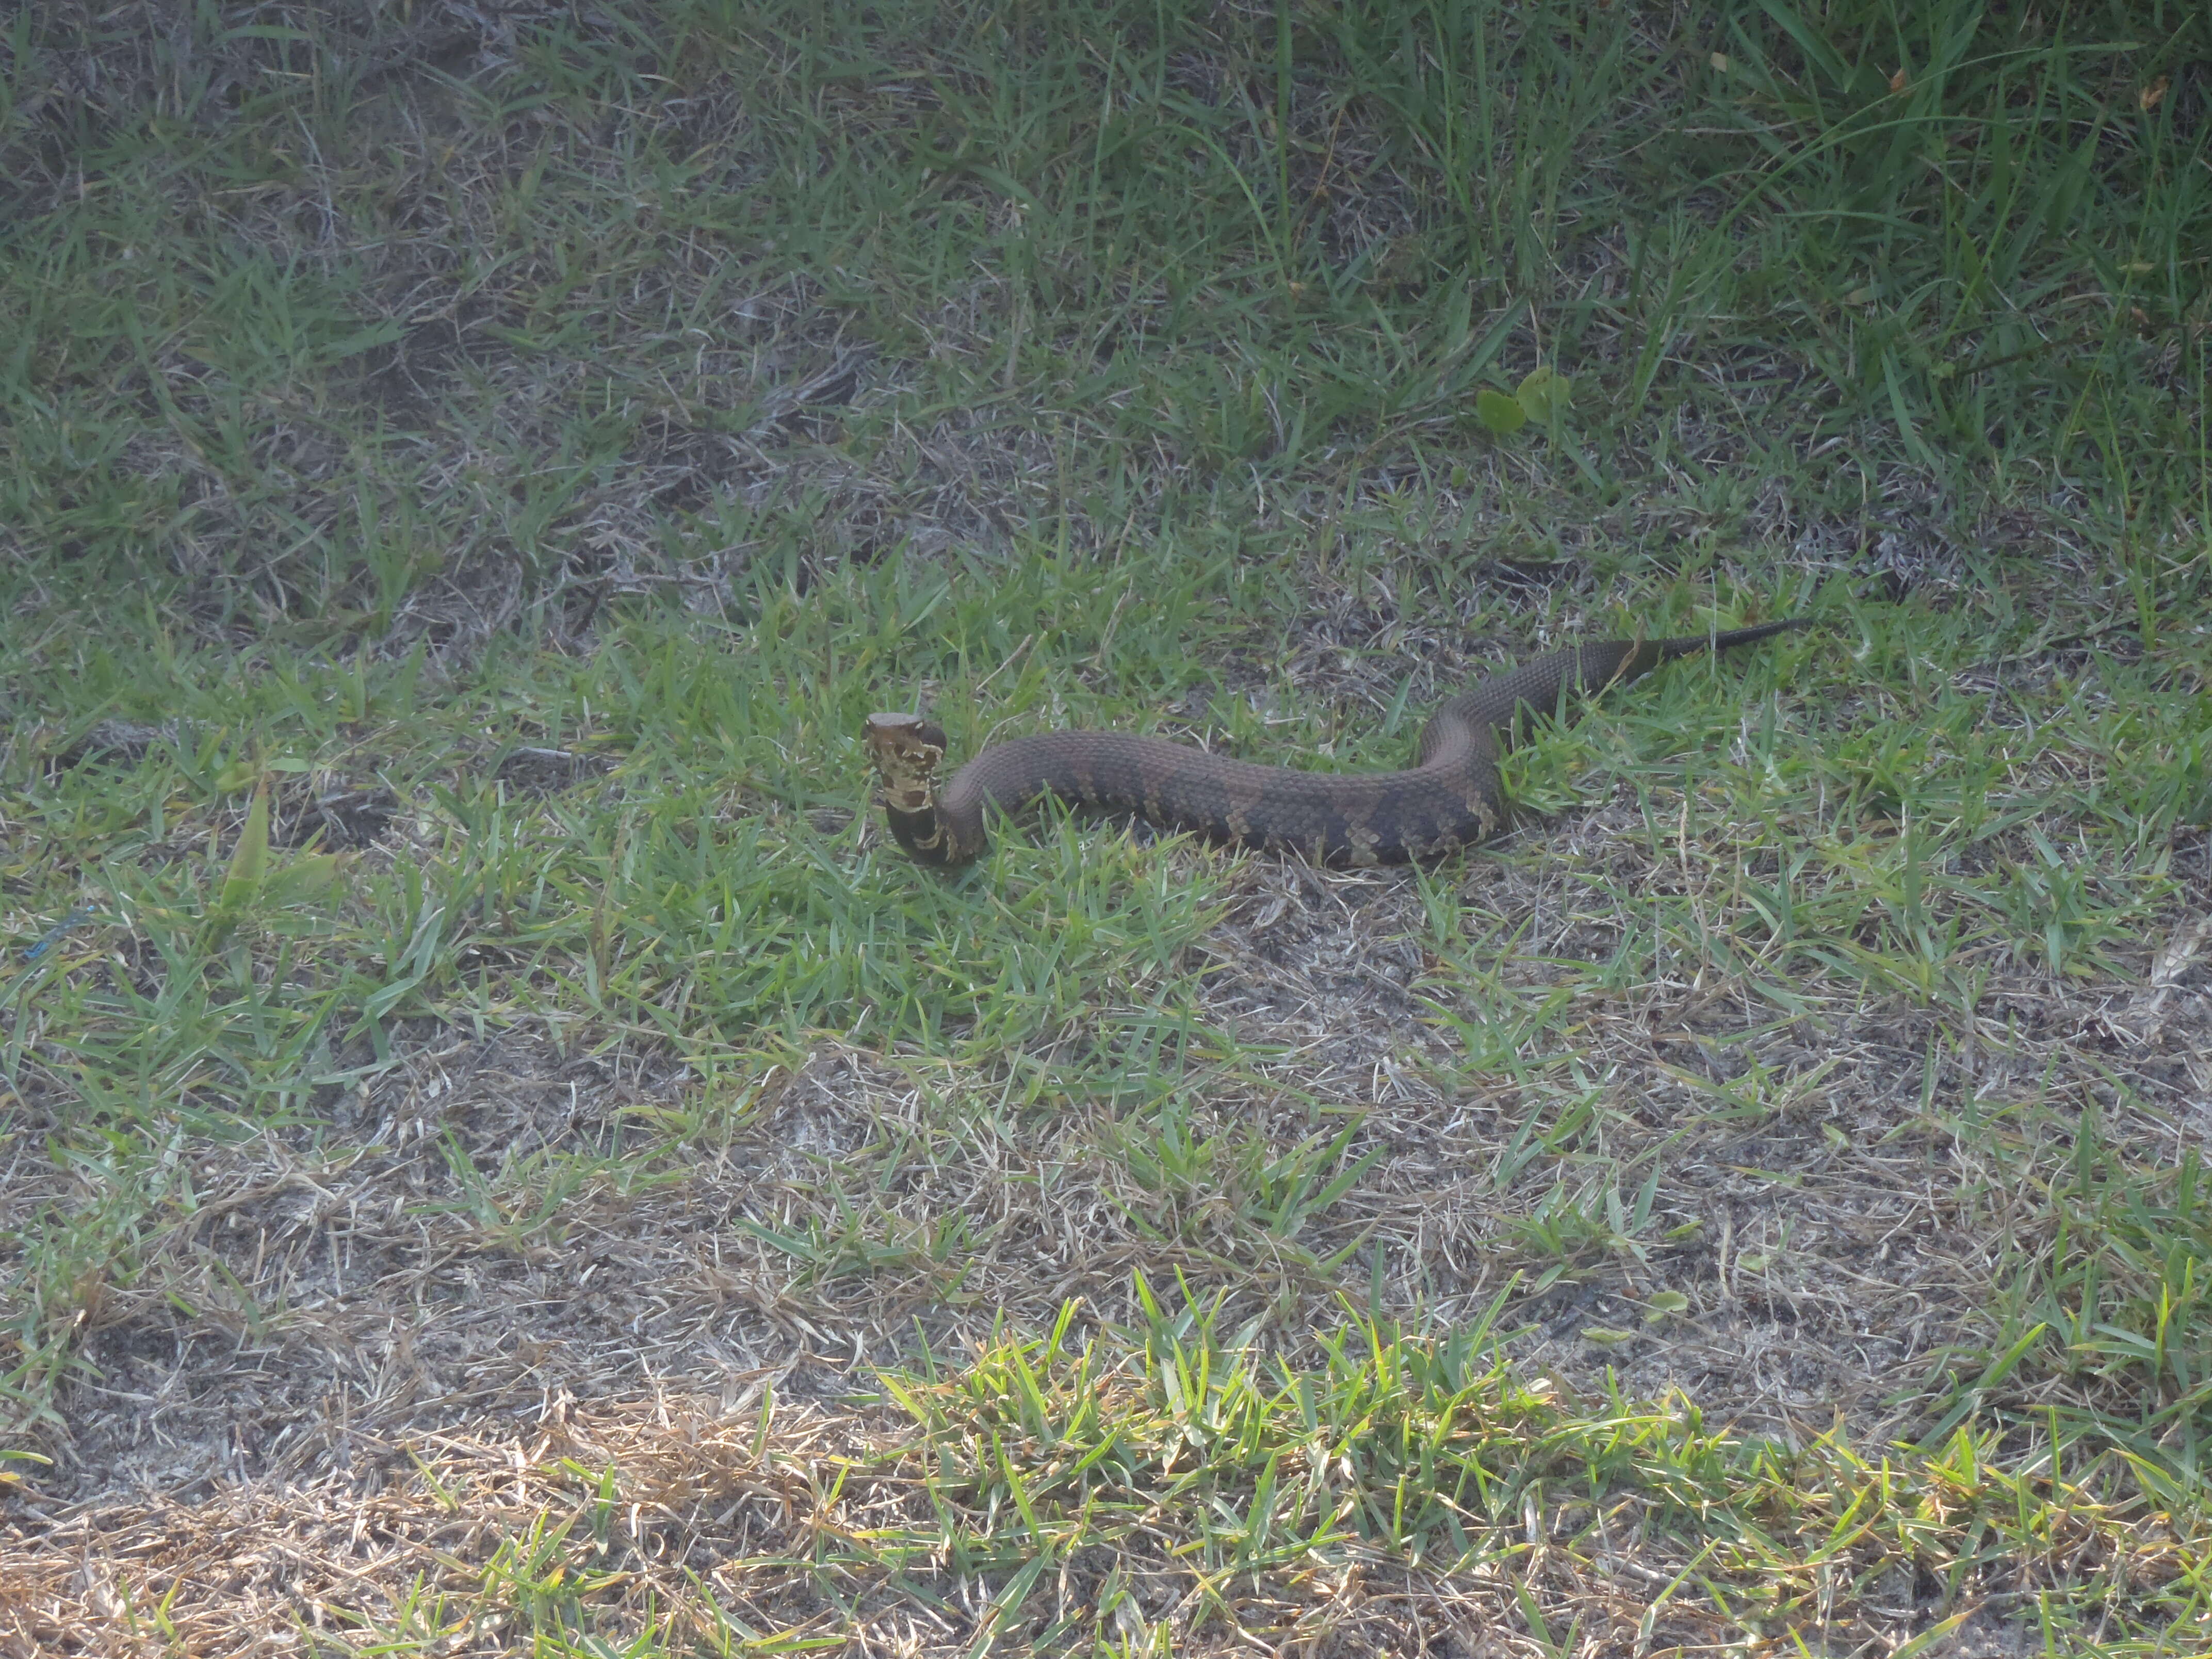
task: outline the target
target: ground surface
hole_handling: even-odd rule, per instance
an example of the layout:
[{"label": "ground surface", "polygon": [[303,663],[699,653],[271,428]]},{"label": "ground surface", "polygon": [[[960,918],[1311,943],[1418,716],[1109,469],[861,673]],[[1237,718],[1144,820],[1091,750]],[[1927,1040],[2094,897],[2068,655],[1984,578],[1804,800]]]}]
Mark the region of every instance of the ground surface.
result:
[{"label": "ground surface", "polygon": [[[2050,18],[1838,3],[1824,8],[754,8],[38,9],[5,44],[0,826],[0,1647],[12,1653],[1384,1652],[2186,1653],[2212,1643],[2200,1448],[2212,1421],[2212,1223],[2199,1167],[2212,1127],[2212,475],[2202,394],[2212,240],[2212,24],[2148,3]],[[1578,636],[1696,630],[1796,612],[1820,626],[1611,692],[1516,754],[1516,834],[1428,870],[1342,872],[1048,813],[949,882],[907,864],[868,811],[858,724],[872,708],[930,706],[960,747],[1066,722],[1152,729],[1255,760],[1361,770],[1398,763],[1431,704],[1488,665]],[[1505,434],[1476,415],[1549,365],[1572,401]]]}]

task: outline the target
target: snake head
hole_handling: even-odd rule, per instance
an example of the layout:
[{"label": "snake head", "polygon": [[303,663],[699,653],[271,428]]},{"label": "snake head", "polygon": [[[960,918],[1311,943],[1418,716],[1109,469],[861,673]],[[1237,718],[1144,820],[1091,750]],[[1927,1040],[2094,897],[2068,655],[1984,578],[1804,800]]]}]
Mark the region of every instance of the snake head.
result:
[{"label": "snake head", "polygon": [[868,714],[864,724],[864,735],[870,757],[882,780],[884,804],[903,812],[920,813],[934,805],[936,775],[946,749],[947,737],[939,726],[914,713],[884,712]]}]

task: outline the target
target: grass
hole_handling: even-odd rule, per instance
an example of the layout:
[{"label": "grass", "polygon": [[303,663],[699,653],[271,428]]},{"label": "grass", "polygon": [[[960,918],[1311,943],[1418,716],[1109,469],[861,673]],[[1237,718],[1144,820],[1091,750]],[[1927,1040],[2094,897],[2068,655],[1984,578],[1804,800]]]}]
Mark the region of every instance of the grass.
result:
[{"label": "grass", "polygon": [[[0,912],[0,1614],[20,1640],[130,1652],[278,1642],[310,1652],[1437,1650],[2175,1653],[2203,1647],[2212,1235],[2200,1167],[2212,1048],[2208,364],[2212,28],[2194,7],[1747,6],[724,6],[509,11],[282,8],[27,10],[1,52]],[[1051,813],[950,882],[915,871],[871,820],[857,726],[872,708],[930,705],[960,750],[1061,723],[1163,731],[1254,759],[1358,770],[1395,763],[1437,699],[1497,658],[1571,637],[1797,613],[1821,628],[1661,674],[1537,732],[1510,763],[1524,833],[1425,871],[1339,875]],[[1501,438],[1474,409],[1548,366],[1572,402]]]}]

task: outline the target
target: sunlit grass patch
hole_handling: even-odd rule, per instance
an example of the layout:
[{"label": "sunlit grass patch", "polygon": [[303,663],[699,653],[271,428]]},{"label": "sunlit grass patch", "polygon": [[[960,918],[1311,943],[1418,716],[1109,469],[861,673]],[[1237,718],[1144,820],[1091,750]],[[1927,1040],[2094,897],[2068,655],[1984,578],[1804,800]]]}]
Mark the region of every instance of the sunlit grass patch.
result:
[{"label": "sunlit grass patch", "polygon": [[[969,1355],[882,1378],[872,1397],[831,1407],[791,1401],[757,1379],[733,1399],[579,1403],[518,1437],[444,1435],[392,1462],[365,1571],[341,1575],[311,1540],[336,1541],[360,1502],[319,1494],[269,1499],[265,1522],[301,1544],[303,1623],[320,1651],[528,1642],[558,1651],[788,1651],[917,1631],[932,1648],[1162,1651],[1328,1638],[1367,1650],[1473,1643],[1503,1632],[1557,1652],[1578,1641],[1651,1647],[1755,1642],[1931,1647],[1960,1631],[1991,1641],[2014,1628],[2051,1651],[2141,1654],[2194,1646],[2206,1625],[2202,1494],[2053,1416],[2002,1436],[1955,1428],[1925,1446],[1867,1455],[1839,1432],[1811,1432],[1792,1445],[1740,1434],[1679,1397],[1644,1407],[1520,1379],[1490,1349],[1483,1326],[1430,1338],[1352,1319],[1310,1365],[1269,1357],[1199,1308],[1154,1302],[1149,1326],[1106,1341],[1063,1319],[1041,1338],[1002,1332]],[[165,1633],[234,1628],[207,1589],[233,1547],[221,1508],[207,1518],[144,1508],[119,1520],[121,1540],[166,1527],[175,1567],[148,1566],[121,1581],[133,1606],[159,1607]]]}]

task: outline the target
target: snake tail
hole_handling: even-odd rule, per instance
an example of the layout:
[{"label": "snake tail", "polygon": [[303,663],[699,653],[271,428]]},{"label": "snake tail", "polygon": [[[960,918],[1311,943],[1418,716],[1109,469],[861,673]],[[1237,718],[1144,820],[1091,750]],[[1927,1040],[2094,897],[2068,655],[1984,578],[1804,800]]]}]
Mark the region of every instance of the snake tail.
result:
[{"label": "snake tail", "polygon": [[1552,713],[1567,698],[1636,678],[1672,658],[1746,645],[1811,622],[1796,617],[1717,633],[1660,640],[1614,640],[1569,646],[1480,679],[1437,708],[1422,730],[1413,768],[1374,775],[1327,774],[1249,764],[1160,738],[1097,731],[1057,731],[992,744],[939,783],[948,742],[941,727],[915,713],[871,714],[863,735],[883,787],[880,796],[894,839],[918,863],[950,870],[972,862],[988,848],[987,817],[1013,815],[1048,793],[1078,806],[1135,814],[1160,827],[1191,830],[1221,842],[1297,850],[1322,864],[1359,866],[1399,863],[1441,854],[1498,835],[1511,820],[1498,763],[1525,713]]}]

